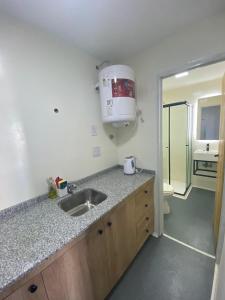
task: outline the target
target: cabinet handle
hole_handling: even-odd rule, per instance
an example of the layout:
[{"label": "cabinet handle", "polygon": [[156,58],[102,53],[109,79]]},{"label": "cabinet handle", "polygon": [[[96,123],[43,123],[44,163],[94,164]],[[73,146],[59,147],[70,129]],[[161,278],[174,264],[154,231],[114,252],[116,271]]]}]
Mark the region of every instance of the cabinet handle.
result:
[{"label": "cabinet handle", "polygon": [[148,207],[148,204],[145,204],[145,207]]},{"label": "cabinet handle", "polygon": [[146,194],[149,192],[146,190],[143,192]]},{"label": "cabinet handle", "polygon": [[107,224],[110,228],[112,226],[112,222],[108,222]]},{"label": "cabinet handle", "polygon": [[149,233],[149,231],[150,230],[146,229],[146,233]]},{"label": "cabinet handle", "polygon": [[33,284],[29,286],[28,291],[31,293],[35,293],[38,288],[38,286],[34,284]]},{"label": "cabinet handle", "polygon": [[101,236],[103,234],[103,230],[99,229],[98,232]]},{"label": "cabinet handle", "polygon": [[149,217],[146,217],[147,222],[149,219]]}]

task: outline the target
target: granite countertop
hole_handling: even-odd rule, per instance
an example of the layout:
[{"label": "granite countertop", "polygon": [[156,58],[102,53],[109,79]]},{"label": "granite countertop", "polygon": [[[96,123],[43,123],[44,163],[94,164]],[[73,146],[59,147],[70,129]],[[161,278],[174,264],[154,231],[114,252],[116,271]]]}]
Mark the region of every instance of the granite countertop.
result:
[{"label": "granite countertop", "polygon": [[93,188],[107,194],[107,199],[94,208],[83,215],[78,217],[72,217],[67,214],[58,207],[58,201],[47,199],[37,202],[30,206],[26,207],[7,217],[0,218],[0,292],[30,271],[36,266],[81,234],[92,224],[145,182],[154,176],[154,175],[144,171],[140,173],[130,176],[124,175],[120,168],[115,168],[88,178],[79,182],[77,191],[87,188]]}]

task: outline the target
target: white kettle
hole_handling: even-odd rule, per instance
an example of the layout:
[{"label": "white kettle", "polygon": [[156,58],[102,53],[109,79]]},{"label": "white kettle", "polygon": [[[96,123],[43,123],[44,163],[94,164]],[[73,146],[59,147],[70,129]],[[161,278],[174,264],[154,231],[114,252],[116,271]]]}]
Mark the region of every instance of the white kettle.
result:
[{"label": "white kettle", "polygon": [[128,156],[130,157],[126,157],[124,160],[124,174],[129,175],[135,174],[136,170],[136,160],[134,156]]}]

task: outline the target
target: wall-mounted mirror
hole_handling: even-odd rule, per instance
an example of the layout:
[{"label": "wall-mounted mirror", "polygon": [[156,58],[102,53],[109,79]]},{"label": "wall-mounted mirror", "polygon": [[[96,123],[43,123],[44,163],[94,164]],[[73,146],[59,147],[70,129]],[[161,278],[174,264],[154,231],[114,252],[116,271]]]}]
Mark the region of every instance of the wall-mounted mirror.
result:
[{"label": "wall-mounted mirror", "polygon": [[218,140],[219,138],[220,113],[220,110],[221,96],[213,96],[215,97],[202,98],[198,100],[198,116],[197,125],[198,123],[197,130],[197,139],[200,140]]}]

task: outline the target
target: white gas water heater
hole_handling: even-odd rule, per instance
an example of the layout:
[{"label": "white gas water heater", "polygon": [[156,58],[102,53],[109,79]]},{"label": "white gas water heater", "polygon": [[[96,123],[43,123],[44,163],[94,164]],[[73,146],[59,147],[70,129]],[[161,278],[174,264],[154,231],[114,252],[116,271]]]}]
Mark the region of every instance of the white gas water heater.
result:
[{"label": "white gas water heater", "polygon": [[101,102],[101,107],[102,117],[103,123],[110,123],[117,127],[125,125],[128,125],[130,121],[135,121],[136,117],[136,110],[135,87],[135,79],[133,70],[129,66],[123,65],[112,65],[102,69],[99,73],[99,86]]}]

